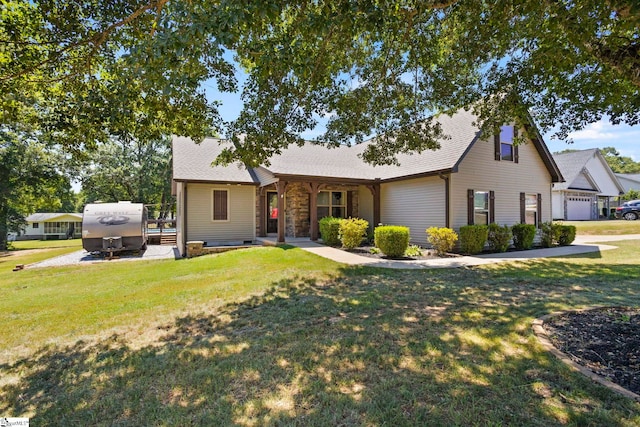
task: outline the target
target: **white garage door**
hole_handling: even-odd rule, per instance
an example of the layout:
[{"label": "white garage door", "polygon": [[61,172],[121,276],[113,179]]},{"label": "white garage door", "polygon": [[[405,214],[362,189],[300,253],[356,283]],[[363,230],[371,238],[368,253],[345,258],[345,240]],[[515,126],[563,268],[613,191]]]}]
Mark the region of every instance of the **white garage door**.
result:
[{"label": "white garage door", "polygon": [[585,197],[569,197],[567,201],[567,220],[591,220],[591,198]]}]

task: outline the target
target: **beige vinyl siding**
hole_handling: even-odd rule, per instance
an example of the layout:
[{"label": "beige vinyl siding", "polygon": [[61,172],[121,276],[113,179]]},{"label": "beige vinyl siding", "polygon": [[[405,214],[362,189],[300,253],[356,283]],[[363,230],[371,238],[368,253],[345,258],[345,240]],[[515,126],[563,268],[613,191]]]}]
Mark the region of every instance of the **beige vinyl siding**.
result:
[{"label": "beige vinyl siding", "polygon": [[381,184],[381,222],[386,225],[401,225],[410,227],[410,243],[426,246],[426,229],[433,226],[444,227],[446,219],[445,210],[445,181],[438,177],[428,177]]},{"label": "beige vinyl siding", "polygon": [[[187,241],[198,240],[205,241],[208,246],[212,246],[220,244],[235,244],[255,240],[255,204],[255,186],[231,185],[227,186],[198,184],[189,184],[187,194]],[[228,191],[228,202],[229,208],[227,221],[213,221],[212,208],[213,189]]]},{"label": "beige vinyl siding", "polygon": [[482,140],[475,143],[459,166],[459,172],[451,174],[451,227],[457,230],[462,226],[467,225],[467,190],[472,189],[478,191],[495,191],[495,223],[502,225],[512,225],[520,222],[520,193],[535,194],[541,193],[542,203],[542,222],[551,221],[551,177],[536,149],[532,143],[523,144],[519,146],[519,163],[508,161],[495,161],[494,156],[494,142]]},{"label": "beige vinyl siding", "polygon": [[373,219],[373,196],[370,190],[365,186],[359,186],[358,191],[358,217],[367,220],[369,223],[369,228],[372,229],[374,228]]},{"label": "beige vinyl siding", "polygon": [[552,219],[557,219],[564,220],[564,192],[552,192]]}]

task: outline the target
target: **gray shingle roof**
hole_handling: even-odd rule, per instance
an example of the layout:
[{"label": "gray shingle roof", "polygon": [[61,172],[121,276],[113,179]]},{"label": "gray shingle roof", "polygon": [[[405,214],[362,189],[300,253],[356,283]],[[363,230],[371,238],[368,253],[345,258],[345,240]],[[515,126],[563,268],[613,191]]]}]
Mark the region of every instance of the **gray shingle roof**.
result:
[{"label": "gray shingle roof", "polygon": [[619,173],[615,173],[616,176],[620,178],[627,179],[640,182],[640,174],[633,174]]},{"label": "gray shingle roof", "polygon": [[598,148],[590,149],[552,155],[557,165],[566,181],[563,183],[554,183],[554,190],[564,190],[570,188],[572,184],[581,173],[583,169],[591,158],[596,155]]},{"label": "gray shingle roof", "polygon": [[68,215],[77,217],[77,221],[82,221],[83,215],[82,213],[36,213],[26,217],[25,220],[28,222],[40,222],[49,221],[55,219],[59,217],[66,216]]},{"label": "gray shingle roof", "polygon": [[289,147],[280,154],[270,159],[271,164],[265,168],[275,174],[316,176],[372,180],[378,178],[383,180],[452,169],[457,165],[463,155],[475,139],[480,130],[472,125],[475,117],[470,113],[463,110],[451,116],[444,115],[438,118],[445,135],[449,135],[450,139],[441,139],[439,150],[427,150],[419,154],[398,154],[399,166],[395,165],[373,166],[366,163],[359,157],[368,146],[377,143],[375,138],[358,145],[350,147],[345,146],[329,149],[323,146],[308,143],[302,147]]},{"label": "gray shingle roof", "polygon": [[[436,150],[427,150],[419,154],[398,154],[399,165],[372,166],[366,163],[359,157],[368,146],[376,143],[376,138],[351,147],[345,146],[331,149],[308,142],[303,147],[291,146],[271,158],[269,165],[263,167],[273,175],[289,175],[369,180],[379,179],[389,180],[442,171],[455,171],[466,153],[479,136],[480,130],[473,124],[476,118],[471,112],[460,110],[451,116],[443,115],[438,117],[444,134],[450,137],[439,141],[441,147]],[[173,157],[174,179],[180,181],[259,183],[256,174],[242,165],[235,164],[224,167],[210,167],[212,162],[228,142],[210,138],[197,145],[188,138],[174,137],[173,144]],[[541,153],[543,157],[547,154]]]},{"label": "gray shingle roof", "polygon": [[212,163],[221,152],[224,147],[231,143],[214,138],[208,138],[199,144],[197,144],[189,138],[181,137],[173,137],[173,179],[179,181],[233,182],[240,183],[256,184],[259,182],[252,171],[248,170],[243,164],[237,163],[226,166],[212,166]]}]

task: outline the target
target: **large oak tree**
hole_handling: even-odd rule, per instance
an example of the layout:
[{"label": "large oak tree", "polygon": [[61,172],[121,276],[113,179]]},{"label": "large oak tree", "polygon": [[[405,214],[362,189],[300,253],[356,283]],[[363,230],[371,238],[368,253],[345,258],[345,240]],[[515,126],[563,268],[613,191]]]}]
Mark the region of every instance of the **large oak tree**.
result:
[{"label": "large oak tree", "polygon": [[[640,118],[640,5],[632,0],[543,0],[539,1],[411,0],[111,0],[38,0],[3,2],[0,27],[0,85],[2,122],[21,120],[20,111],[35,91],[43,95],[36,109],[41,137],[80,152],[123,131],[144,142],[172,132],[197,138],[217,132],[244,137],[235,141],[235,149],[224,152],[221,161],[261,162],[290,143],[302,143],[300,133],[315,127],[320,118],[327,118],[326,129],[317,139],[329,145],[360,141],[372,134],[385,135],[363,155],[372,163],[389,162],[397,152],[434,148],[441,131],[430,120],[431,115],[473,106],[486,132],[511,117],[525,118],[531,113],[543,131],[558,125],[560,138],[606,115],[615,123],[637,124]],[[221,123],[217,104],[207,101],[202,83],[212,80],[221,91],[241,91],[244,107],[237,121]],[[240,88],[237,83],[238,66],[248,75]]]}]

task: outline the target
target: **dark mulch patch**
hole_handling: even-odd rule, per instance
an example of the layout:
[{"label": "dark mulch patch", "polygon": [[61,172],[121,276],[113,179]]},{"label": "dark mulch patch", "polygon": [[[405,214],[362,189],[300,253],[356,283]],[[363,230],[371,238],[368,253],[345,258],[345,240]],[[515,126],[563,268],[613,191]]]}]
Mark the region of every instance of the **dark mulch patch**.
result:
[{"label": "dark mulch patch", "polygon": [[566,354],[577,363],[588,368],[597,374],[635,393],[640,394],[640,308],[616,307],[568,313],[554,317],[545,322],[545,328],[554,346]]}]

